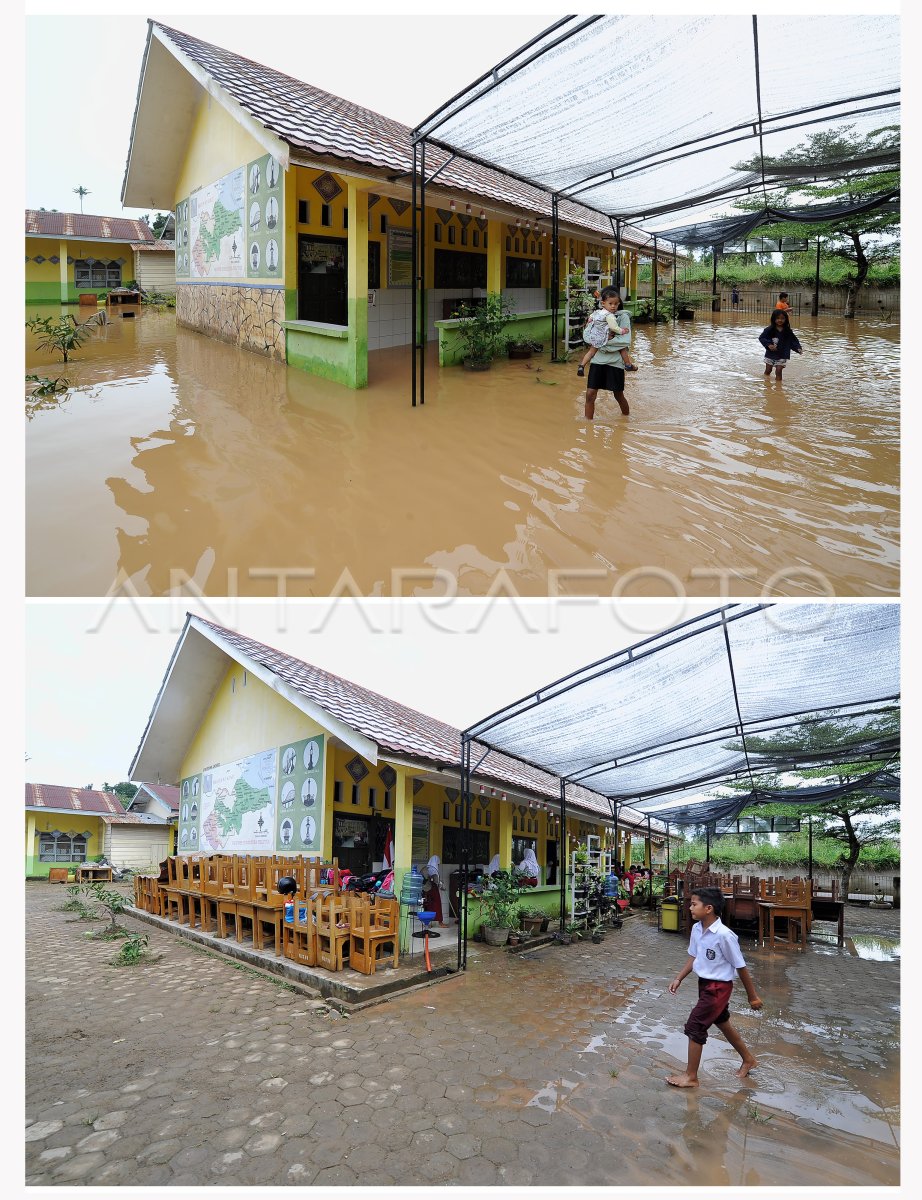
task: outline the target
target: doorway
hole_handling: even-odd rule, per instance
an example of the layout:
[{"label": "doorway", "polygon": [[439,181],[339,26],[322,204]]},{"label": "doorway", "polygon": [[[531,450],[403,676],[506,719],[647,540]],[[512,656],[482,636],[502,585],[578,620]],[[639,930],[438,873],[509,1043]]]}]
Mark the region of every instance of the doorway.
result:
[{"label": "doorway", "polygon": [[300,235],[298,241],[298,320],[344,326],[348,325],[347,306],[347,240],[312,235]]}]

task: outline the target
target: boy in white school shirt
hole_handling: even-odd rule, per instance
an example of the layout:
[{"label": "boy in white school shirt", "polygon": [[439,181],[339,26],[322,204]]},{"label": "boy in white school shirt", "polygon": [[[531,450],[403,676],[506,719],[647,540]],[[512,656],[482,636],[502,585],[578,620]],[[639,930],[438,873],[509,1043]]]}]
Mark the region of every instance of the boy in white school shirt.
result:
[{"label": "boy in white school shirt", "polygon": [[691,894],[690,913],[695,922],[691,933],[686,964],[669,985],[670,993],[676,994],[683,979],[694,970],[699,978],[699,998],[683,1029],[689,1039],[686,1071],[666,1078],[666,1082],[675,1087],[688,1088],[699,1086],[698,1069],[709,1026],[714,1024],[740,1055],[743,1061],[736,1074],[743,1079],[756,1065],[756,1060],[731,1023],[728,1005],[736,974],[744,985],[751,1009],[758,1010],[763,1006],[739,948],[738,937],[720,921],[724,899],[720,888],[704,887]]}]

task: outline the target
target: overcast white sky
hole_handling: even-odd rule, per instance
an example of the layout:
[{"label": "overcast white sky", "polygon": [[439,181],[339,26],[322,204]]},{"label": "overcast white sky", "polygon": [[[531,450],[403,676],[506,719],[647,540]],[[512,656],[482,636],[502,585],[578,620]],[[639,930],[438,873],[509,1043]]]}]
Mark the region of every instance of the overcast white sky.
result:
[{"label": "overcast white sky", "polygon": [[699,612],[713,610],[715,602],[623,602],[617,606],[591,601],[528,601],[516,604],[463,601],[432,607],[412,601],[365,601],[360,610],[353,602],[290,602],[282,607],[267,601],[201,604],[178,599],[174,602],[29,602],[26,614],[26,779],[77,787],[123,780],[143,733],[187,609],[461,728],[557,678]]}]

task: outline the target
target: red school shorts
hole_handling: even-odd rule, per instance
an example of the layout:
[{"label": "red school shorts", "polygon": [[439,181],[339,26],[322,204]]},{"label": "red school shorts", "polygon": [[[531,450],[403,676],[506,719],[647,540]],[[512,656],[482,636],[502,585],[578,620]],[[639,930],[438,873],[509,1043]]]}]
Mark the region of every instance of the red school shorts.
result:
[{"label": "red school shorts", "polygon": [[684,1027],[685,1034],[693,1041],[702,1045],[707,1041],[707,1030],[712,1024],[721,1025],[729,1021],[730,1015],[728,1006],[733,987],[732,981],[698,979],[699,998]]}]

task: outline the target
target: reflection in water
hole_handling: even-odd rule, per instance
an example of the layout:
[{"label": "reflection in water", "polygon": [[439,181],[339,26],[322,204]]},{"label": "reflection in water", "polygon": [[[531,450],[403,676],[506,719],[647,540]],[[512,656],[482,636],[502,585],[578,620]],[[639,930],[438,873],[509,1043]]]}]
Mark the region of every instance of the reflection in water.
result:
[{"label": "reflection in water", "polygon": [[[99,595],[125,579],[141,594],[163,595],[192,579],[208,594],[296,595],[365,594],[486,594],[657,594],[815,594],[827,586],[838,595],[893,595],[898,591],[898,326],[878,321],[805,320],[797,329],[805,350],[778,382],[762,377],[759,324],[731,314],[636,331],[635,357],[641,370],[628,381],[633,415],[625,420],[602,392],[594,425],[582,420],[582,389],[572,364],[498,361],[487,374],[429,368],[426,406],[414,411],[409,404],[409,355],[404,348],[371,354],[371,389],[357,393],[179,328],[171,313],[144,312],[96,331],[65,372],[74,387],[61,402],[32,410],[28,433],[28,593]],[[50,358],[28,349],[28,370],[48,374]]]}]

